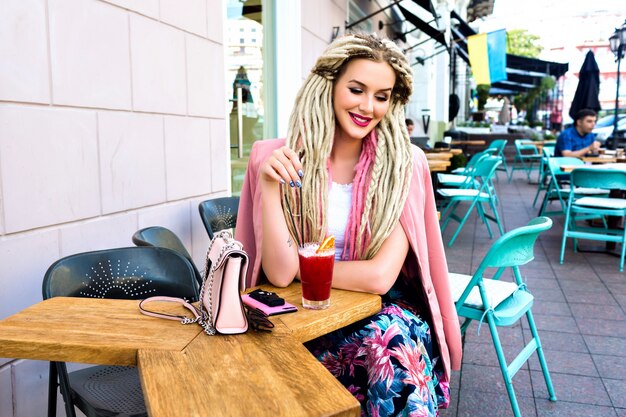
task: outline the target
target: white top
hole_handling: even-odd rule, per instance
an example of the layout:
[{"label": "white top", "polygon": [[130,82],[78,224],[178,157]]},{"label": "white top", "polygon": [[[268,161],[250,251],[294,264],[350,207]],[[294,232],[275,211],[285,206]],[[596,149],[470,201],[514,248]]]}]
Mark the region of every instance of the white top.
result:
[{"label": "white top", "polygon": [[345,232],[352,202],[352,198],[353,184],[338,184],[333,182],[328,195],[328,235],[335,235],[335,259],[340,261],[345,243]]}]

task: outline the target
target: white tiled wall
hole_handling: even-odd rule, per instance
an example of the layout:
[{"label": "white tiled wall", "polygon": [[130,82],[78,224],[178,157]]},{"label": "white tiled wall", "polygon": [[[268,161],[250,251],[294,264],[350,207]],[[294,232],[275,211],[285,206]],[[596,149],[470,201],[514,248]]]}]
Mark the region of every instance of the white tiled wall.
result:
[{"label": "white tiled wall", "polygon": [[166,202],[165,180],[166,176],[163,119],[162,115],[104,111],[98,113],[99,165],[102,195],[102,208],[103,214],[115,213],[130,208],[137,208]]},{"label": "white tiled wall", "polygon": [[24,0],[22,1],[0,1],[0,54],[3,58],[0,67],[0,100],[45,103],[50,102],[50,87],[48,65],[47,36],[46,31],[46,0]]},{"label": "white tiled wall", "polygon": [[134,109],[140,111],[163,113],[186,114],[186,92],[185,33],[177,29],[145,17],[131,14],[130,21],[132,76],[133,81],[132,85]]},{"label": "white tiled wall", "polygon": [[128,13],[124,10],[106,3],[80,0],[48,0],[49,30],[53,103],[63,105],[131,110],[131,79],[129,49],[129,22]]},{"label": "white tiled wall", "polygon": [[[132,245],[131,235],[142,226],[162,225],[176,232],[201,266],[208,241],[197,211],[198,202],[212,196],[227,196],[229,184],[223,34],[224,2],[220,0],[13,0],[0,2],[0,320],[41,300],[41,281],[47,268],[60,257],[85,251]],[[5,359],[0,359],[0,417],[34,417],[46,415],[48,362]]]}]

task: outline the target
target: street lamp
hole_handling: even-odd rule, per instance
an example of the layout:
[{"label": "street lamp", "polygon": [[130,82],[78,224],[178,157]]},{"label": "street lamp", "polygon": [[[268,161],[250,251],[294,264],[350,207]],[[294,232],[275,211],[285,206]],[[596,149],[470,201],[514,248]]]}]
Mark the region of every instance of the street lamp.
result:
[{"label": "street lamp", "polygon": [[617,65],[616,96],[615,103],[615,111],[612,135],[613,139],[611,147],[615,147],[617,129],[619,106],[619,96],[620,74],[620,66],[621,60],[624,56],[626,51],[626,19],[620,28],[616,28],[614,32],[609,39],[609,43],[610,49],[616,57]]}]

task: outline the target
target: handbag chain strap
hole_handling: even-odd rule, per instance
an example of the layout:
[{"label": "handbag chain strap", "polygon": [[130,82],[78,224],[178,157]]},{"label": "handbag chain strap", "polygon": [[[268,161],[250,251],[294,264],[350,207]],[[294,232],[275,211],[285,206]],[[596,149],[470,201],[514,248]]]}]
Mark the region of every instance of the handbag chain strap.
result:
[{"label": "handbag chain strap", "polygon": [[[225,230],[215,235],[208,248],[206,258],[204,278],[202,284],[200,292],[200,297],[198,309],[200,312],[200,316],[196,322],[201,325],[207,335],[215,335],[216,331],[214,324],[213,311],[212,313],[213,301],[212,296],[213,291],[214,277],[215,272],[218,266],[222,264],[223,259],[230,250],[238,248],[236,242],[232,240],[232,236],[229,231]],[[216,261],[211,263],[211,267],[207,273],[207,269],[210,262],[210,254],[214,243],[218,238],[222,238],[227,242],[222,248],[218,256]],[[203,304],[205,290],[208,291],[208,305],[206,308]]]}]

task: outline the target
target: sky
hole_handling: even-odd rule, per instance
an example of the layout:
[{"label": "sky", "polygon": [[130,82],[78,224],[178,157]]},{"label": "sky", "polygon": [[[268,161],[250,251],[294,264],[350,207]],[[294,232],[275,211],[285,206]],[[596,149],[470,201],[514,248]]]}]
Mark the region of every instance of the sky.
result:
[{"label": "sky", "polygon": [[621,25],[626,17],[626,2],[622,0],[598,0],[592,1],[570,0],[524,0],[523,4],[518,0],[495,0],[493,14],[484,20],[485,30],[481,24],[483,31],[490,31],[503,28],[508,29],[525,29],[534,34],[540,36],[542,45],[547,49],[569,43],[581,43],[585,41],[606,41],[616,27]]},{"label": "sky", "polygon": [[[587,51],[576,47],[601,43],[606,45],[615,28],[621,26],[626,18],[626,0],[522,0],[495,0],[493,14],[478,22],[472,22],[479,27],[480,32],[489,32],[500,29],[524,29],[540,37],[539,44],[545,48],[539,58],[550,61],[569,63],[569,71],[566,77],[565,100],[571,100],[578,81],[572,74],[579,71]],[[595,55],[601,72],[615,72],[617,67],[614,56],[607,48]],[[615,97],[615,81],[600,86],[601,100]],[[622,87],[619,94],[622,96]]]}]

